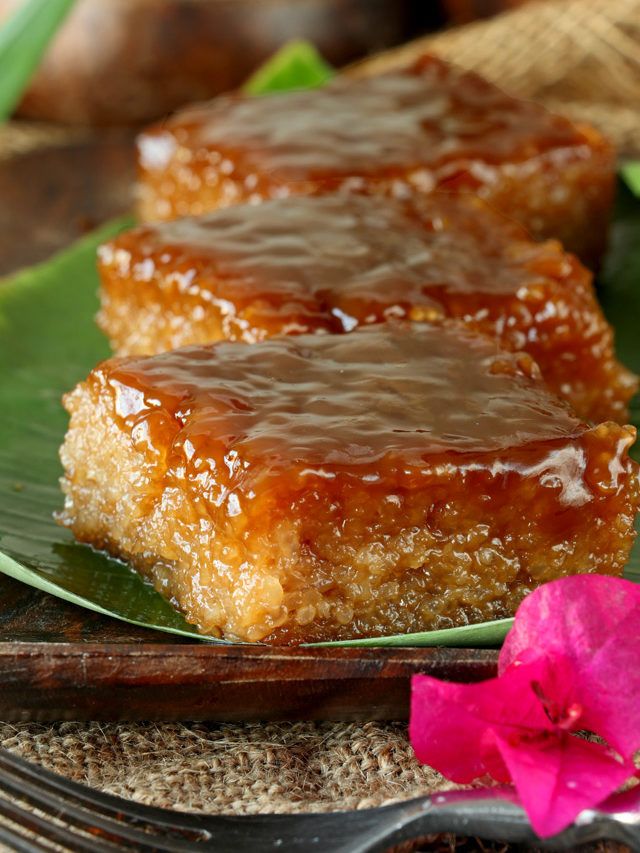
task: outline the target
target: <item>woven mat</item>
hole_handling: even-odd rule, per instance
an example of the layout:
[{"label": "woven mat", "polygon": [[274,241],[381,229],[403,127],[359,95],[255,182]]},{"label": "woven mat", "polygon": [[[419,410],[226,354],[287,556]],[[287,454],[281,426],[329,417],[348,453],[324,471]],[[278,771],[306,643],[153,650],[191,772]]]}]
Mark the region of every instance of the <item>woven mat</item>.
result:
[{"label": "woven mat", "polygon": [[194,812],[250,814],[260,812],[315,812],[373,807],[382,803],[454,787],[433,770],[419,764],[412,753],[405,723],[378,723],[346,724],[301,722],[262,724],[128,724],[62,723],[54,725],[0,723],[0,745],[49,769],[99,789],[144,803]]},{"label": "woven mat", "polygon": [[374,73],[405,64],[424,51],[434,53],[467,69],[477,71],[512,94],[541,102],[550,109],[574,119],[591,122],[611,138],[624,156],[640,156],[640,0],[538,0],[497,17],[424,38],[354,66],[354,74]]}]

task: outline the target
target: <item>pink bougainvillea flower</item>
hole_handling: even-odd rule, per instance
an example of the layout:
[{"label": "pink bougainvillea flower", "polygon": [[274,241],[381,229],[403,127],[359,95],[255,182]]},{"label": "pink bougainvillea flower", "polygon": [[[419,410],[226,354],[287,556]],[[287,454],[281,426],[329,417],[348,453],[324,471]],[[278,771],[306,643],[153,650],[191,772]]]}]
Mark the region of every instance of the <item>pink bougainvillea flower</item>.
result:
[{"label": "pink bougainvillea flower", "polygon": [[[501,651],[497,678],[474,684],[450,683],[426,676],[413,677],[410,736],[418,759],[434,767],[455,782],[468,783],[487,774],[499,782],[513,782],[536,833],[545,838],[566,828],[582,810],[598,805],[636,771],[631,757],[640,746],[640,586],[624,580],[593,575],[565,578],[542,586],[523,600]],[[584,730],[601,736],[607,743],[593,742],[575,735]]]}]

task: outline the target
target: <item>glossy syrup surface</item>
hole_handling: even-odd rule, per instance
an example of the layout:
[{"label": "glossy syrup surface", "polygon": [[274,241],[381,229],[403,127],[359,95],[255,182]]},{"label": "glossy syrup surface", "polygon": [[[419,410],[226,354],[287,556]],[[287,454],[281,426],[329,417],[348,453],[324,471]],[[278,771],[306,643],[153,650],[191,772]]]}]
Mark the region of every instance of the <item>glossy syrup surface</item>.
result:
[{"label": "glossy syrup surface", "polygon": [[148,138],[142,147],[144,166],[155,167],[170,151],[169,135],[191,150],[215,150],[235,163],[241,172],[269,172],[273,177],[293,180],[343,174],[364,176],[385,171],[416,166],[432,167],[452,161],[476,160],[492,164],[529,159],[550,149],[584,144],[584,137],[569,121],[547,113],[542,107],[513,98],[472,73],[464,73],[436,59],[427,56],[409,68],[359,80],[339,79],[321,89],[257,98],[226,96],[205,104],[187,108],[157,128],[156,134],[165,135],[165,149]]},{"label": "glossy syrup surface", "polygon": [[490,340],[453,325],[419,325],[392,324],[364,328],[349,335],[309,335],[273,338],[254,346],[225,342],[207,347],[189,347],[150,358],[112,360],[97,369],[115,394],[115,412],[145,449],[173,456],[173,465],[183,465],[187,480],[215,469],[217,482],[243,481],[250,490],[256,482],[274,476],[297,479],[303,471],[323,478],[344,470],[364,480],[378,481],[387,475],[412,477],[432,461],[434,455],[508,451],[512,454],[537,442],[562,441],[582,434],[588,428],[543,386],[529,357],[500,352]]},{"label": "glossy syrup surface", "polygon": [[589,272],[556,241],[537,243],[520,227],[471,195],[437,192],[411,201],[336,193],[265,200],[261,205],[231,206],[205,215],[138,227],[101,246],[102,306],[99,321],[118,355],[151,354],[182,346],[226,339],[254,343],[273,335],[317,331],[350,332],[356,327],[395,318],[431,322],[444,316],[458,318],[475,330],[491,335],[510,351],[526,351],[536,360],[548,385],[586,419],[628,421],[627,403],[638,383],[615,359],[612,333],[598,305]]},{"label": "glossy syrup surface", "polygon": [[238,311],[250,304],[258,315],[266,303],[285,320],[295,309],[309,314],[308,321],[331,314],[348,330],[358,324],[406,314],[417,306],[433,309],[436,315],[444,313],[437,300],[429,297],[429,290],[441,288],[450,293],[516,294],[520,288],[546,284],[552,278],[563,279],[574,267],[558,244],[534,244],[520,227],[505,220],[476,198],[438,193],[410,204],[384,198],[332,195],[269,200],[262,204],[225,208],[201,217],[186,218],[139,228],[119,237],[102,251],[104,264],[117,264],[117,249],[132,253],[126,271],[137,282],[148,280],[159,270],[184,292],[208,291],[213,297],[233,304]]}]

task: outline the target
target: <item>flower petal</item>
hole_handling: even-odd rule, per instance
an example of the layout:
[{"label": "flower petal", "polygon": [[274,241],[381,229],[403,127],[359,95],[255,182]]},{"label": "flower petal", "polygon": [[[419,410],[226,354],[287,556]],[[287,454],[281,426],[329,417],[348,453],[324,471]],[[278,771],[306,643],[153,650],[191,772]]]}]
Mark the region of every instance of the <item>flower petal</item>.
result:
[{"label": "flower petal", "polygon": [[412,680],[412,694],[409,733],[417,758],[440,771],[443,775],[455,782],[468,783],[488,773],[497,781],[506,782],[511,780],[496,747],[495,734],[514,742],[540,732],[552,731],[553,727],[531,685],[543,677],[546,667],[546,661],[536,661],[531,664],[511,667],[502,677],[471,684],[445,682],[428,676],[415,676]]},{"label": "flower petal", "polygon": [[506,639],[499,657],[499,672],[504,672],[514,660],[528,661],[543,652],[551,659],[562,656],[573,675],[567,677],[572,687],[572,700],[584,709],[581,726],[599,734],[624,756],[629,758],[640,746],[640,668],[637,664],[640,641],[640,586],[626,580],[595,575],[583,575],[565,578],[543,585],[526,597],[518,609],[512,630]]},{"label": "flower petal", "polygon": [[636,771],[632,761],[619,761],[607,747],[599,743],[593,743],[567,733],[556,736],[541,738],[516,746],[498,736],[497,747],[509,771],[534,830],[540,837],[549,837],[569,826],[583,809],[595,807],[621,786]]}]

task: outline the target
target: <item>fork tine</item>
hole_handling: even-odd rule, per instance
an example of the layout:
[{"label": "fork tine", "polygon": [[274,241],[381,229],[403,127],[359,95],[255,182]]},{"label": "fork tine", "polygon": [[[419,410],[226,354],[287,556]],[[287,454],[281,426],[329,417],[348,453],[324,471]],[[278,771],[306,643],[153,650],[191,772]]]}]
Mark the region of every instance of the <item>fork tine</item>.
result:
[{"label": "fork tine", "polygon": [[[0,798],[0,813],[46,838],[51,838],[75,851],[90,853],[106,853],[115,849],[134,849],[142,851],[160,850],[175,853],[203,849],[186,836],[193,835],[187,828],[186,832],[171,820],[171,816],[179,813],[158,810],[164,819],[164,826],[155,823],[153,816],[145,813],[147,807],[134,807],[135,815],[127,814],[130,806],[127,802],[76,784],[44,769],[31,765],[23,759],[0,751],[0,788],[19,800],[27,803],[61,820],[72,824],[76,831],[33,813],[12,802],[7,807]],[[166,830],[179,835],[179,839],[167,835]],[[78,831],[87,833],[89,837],[83,837]],[[154,832],[145,831],[152,827]]]},{"label": "fork tine", "polygon": [[37,835],[37,838],[30,838],[5,825],[0,827],[0,838],[14,849],[28,853],[51,853],[53,846],[42,842],[46,839],[77,853],[100,853],[109,851],[113,853],[114,847],[105,847],[96,839],[88,839],[61,824],[56,823],[22,807],[18,803],[0,798],[0,815],[19,827]]},{"label": "fork tine", "polygon": [[51,847],[36,846],[30,841],[16,832],[0,826],[0,842],[7,847],[20,853],[51,853]]},{"label": "fork tine", "polygon": [[[0,748],[0,786],[9,788],[17,795],[43,810],[59,812],[63,809],[66,816],[85,822],[88,813],[93,819],[101,819],[101,828],[106,831],[135,832],[135,841],[148,840],[148,834],[142,832],[143,838],[138,838],[136,827],[146,828],[153,826],[154,833],[165,830],[173,834],[180,845],[175,847],[178,852],[189,848],[184,845],[208,839],[211,835],[206,826],[206,817],[136,803],[81,785],[12,754]],[[203,849],[199,846],[192,849]]]},{"label": "fork tine", "polygon": [[52,849],[49,845],[42,844],[39,840],[29,838],[8,826],[0,825],[0,843],[20,853],[51,853]]},{"label": "fork tine", "polygon": [[[281,837],[295,836],[295,850],[322,850],[327,853],[331,846],[326,846],[318,833],[319,827],[325,828],[328,816],[316,814],[298,815],[255,815],[242,817],[231,815],[197,815],[138,804],[82,786],[0,749],[0,789],[4,788],[19,798],[84,830],[98,831],[108,842],[121,845],[115,848],[172,853],[202,853],[203,849],[214,850],[218,853],[235,853],[248,843],[256,842],[263,851],[280,849]],[[339,849],[344,846],[339,832]],[[347,815],[342,813],[342,820],[349,821]],[[102,853],[94,846],[92,853]],[[102,849],[114,851],[113,845]]]},{"label": "fork tine", "polygon": [[[349,828],[348,835],[359,835],[363,822],[376,822],[382,815],[379,811],[367,817],[364,812],[323,814],[234,816],[230,815],[197,815],[138,804],[82,786],[0,749],[0,789],[4,788],[19,798],[85,831],[98,831],[108,844],[98,851],[96,838],[92,853],[116,849],[155,850],[170,853],[202,853],[203,849],[234,853],[249,843],[262,851],[287,849],[308,852],[312,851],[348,850],[343,832]],[[280,847],[286,841],[291,847]]]}]

